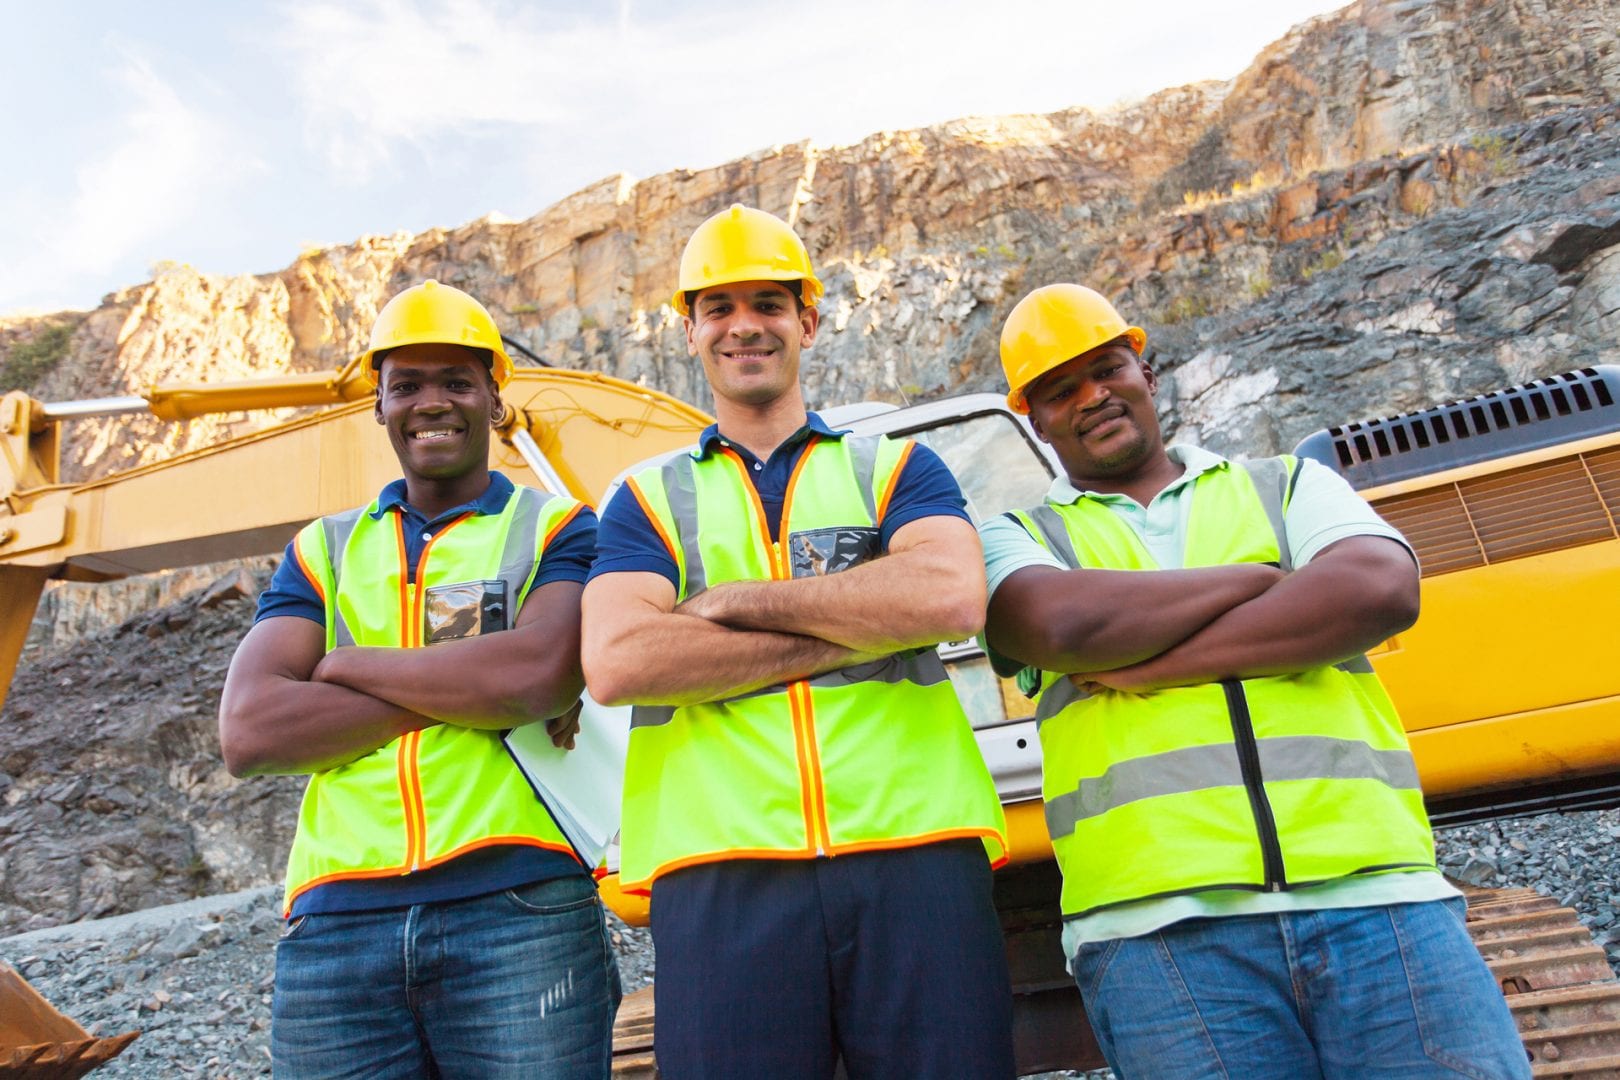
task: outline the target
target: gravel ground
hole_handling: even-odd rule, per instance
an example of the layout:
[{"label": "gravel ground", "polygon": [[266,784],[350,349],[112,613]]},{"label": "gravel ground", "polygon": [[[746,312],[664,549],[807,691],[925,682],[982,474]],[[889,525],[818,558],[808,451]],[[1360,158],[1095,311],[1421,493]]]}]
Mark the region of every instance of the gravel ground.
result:
[{"label": "gravel ground", "polygon": [[[95,1075],[108,1078],[243,1077],[269,1074],[268,1029],[273,945],[279,930],[275,889],[256,889],[0,939],[0,957],[18,969],[47,999],[94,1034],[109,1035],[139,1028],[142,1037]],[[1451,875],[1487,887],[1530,886],[1575,908],[1616,967],[1620,964],[1620,810],[1537,817],[1446,829],[1438,834],[1441,866]],[[651,984],[655,968],[650,934],[609,917],[626,992]]]}]

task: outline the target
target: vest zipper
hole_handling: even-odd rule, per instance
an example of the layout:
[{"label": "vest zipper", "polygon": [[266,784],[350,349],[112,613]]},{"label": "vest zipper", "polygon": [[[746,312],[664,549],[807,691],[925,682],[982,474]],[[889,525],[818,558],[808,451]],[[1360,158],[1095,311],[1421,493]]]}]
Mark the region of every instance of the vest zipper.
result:
[{"label": "vest zipper", "polygon": [[[786,693],[796,742],[796,753],[805,805],[804,809],[807,843],[818,856],[827,855],[831,845],[824,785],[815,728],[811,691],[806,680],[787,683]],[[733,462],[741,475],[744,489],[752,501],[760,527],[773,580],[791,580],[791,575],[783,545],[769,534],[769,524],[756,488],[741,457],[728,447],[722,450]],[[786,489],[777,530],[778,537],[785,532],[796,483],[818,440],[812,435],[794,469]]]},{"label": "vest zipper", "polygon": [[1240,679],[1220,680],[1226,700],[1241,772],[1255,821],[1262,853],[1266,891],[1281,892],[1287,882],[1274,815],[1264,788],[1257,743],[1245,693]]},{"label": "vest zipper", "polygon": [[[402,805],[406,829],[405,873],[420,871],[426,862],[426,810],[420,772],[419,751],[423,731],[415,730],[402,737],[398,757]],[[401,647],[422,648],[423,604],[426,590],[425,581],[429,555],[437,540],[472,514],[471,510],[452,520],[426,541],[417,563],[414,588],[411,583],[406,556],[403,512],[396,511],[401,571],[402,610]]]}]

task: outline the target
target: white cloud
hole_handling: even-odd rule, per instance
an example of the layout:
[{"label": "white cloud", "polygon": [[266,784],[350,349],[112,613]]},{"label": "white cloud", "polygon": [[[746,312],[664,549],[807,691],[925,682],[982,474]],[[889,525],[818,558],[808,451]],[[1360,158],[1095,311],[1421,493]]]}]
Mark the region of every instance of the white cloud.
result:
[{"label": "white cloud", "polygon": [[108,77],[120,105],[107,128],[118,136],[77,167],[70,191],[54,204],[33,207],[33,249],[24,260],[7,260],[0,274],[0,296],[43,296],[106,274],[132,258],[145,258],[142,248],[205,208],[205,193],[219,189],[250,163],[233,144],[234,136],[224,124],[188,102],[142,58],[126,51]]},{"label": "white cloud", "polygon": [[1320,0],[1257,0],[1240,25],[1224,10],[1167,0],[1141,0],[1131,5],[1065,0],[1007,0],[993,9],[979,0],[884,4],[863,0],[824,0],[816,5],[723,9],[668,1],[652,12],[632,13],[630,0],[571,7],[569,17],[499,0],[366,0],[352,2],[285,5],[279,45],[288,56],[310,135],[340,179],[356,184],[393,165],[401,147],[454,153],[458,136],[498,134],[518,161],[565,160],[586,177],[713,164],[760,147],[809,137],[821,142],[853,142],[875,131],[928,124],[966,115],[1045,111],[1078,104],[1102,106],[1196,79],[1235,75],[1265,43],[1322,6]]}]

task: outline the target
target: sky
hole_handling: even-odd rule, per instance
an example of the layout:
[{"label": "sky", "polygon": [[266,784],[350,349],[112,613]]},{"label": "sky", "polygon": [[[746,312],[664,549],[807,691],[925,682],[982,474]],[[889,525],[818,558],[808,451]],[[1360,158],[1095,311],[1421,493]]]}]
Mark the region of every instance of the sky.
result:
[{"label": "sky", "polygon": [[1241,11],[1204,0],[810,0],[778,5],[480,0],[347,0],[130,3],[126,0],[0,0],[7,47],[0,69],[0,314],[95,307],[105,293],[148,279],[166,261],[224,274],[269,272],[288,265],[305,249],[349,242],[362,235],[459,225],[493,212],[521,220],[601,177],[713,166],[771,145],[809,139],[821,145],[853,144],[872,132],[918,127],[966,116],[1048,112],[1072,106],[1104,108],[1192,81],[1231,78],[1291,26],[1341,5],[1323,0],[1250,0]]}]

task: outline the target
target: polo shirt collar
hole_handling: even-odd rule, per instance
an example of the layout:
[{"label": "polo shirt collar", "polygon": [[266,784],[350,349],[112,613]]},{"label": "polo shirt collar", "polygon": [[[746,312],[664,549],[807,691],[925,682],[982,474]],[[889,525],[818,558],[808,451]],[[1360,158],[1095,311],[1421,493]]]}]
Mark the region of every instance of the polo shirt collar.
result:
[{"label": "polo shirt collar", "polygon": [[[807,412],[807,422],[779,446],[777,450],[794,446],[807,440],[813,435],[838,439],[842,438],[849,431],[831,429],[816,412]],[[700,460],[709,456],[719,447],[733,445],[719,433],[718,424],[710,424],[700,435],[697,448],[691,453],[693,457]]]},{"label": "polo shirt collar", "polygon": [[[515,489],[513,483],[500,472],[491,470],[489,485],[481,496],[444,512],[433,520],[460,515],[469,511],[481,515],[498,514],[503,510]],[[406,498],[406,481],[402,478],[387,485],[380,493],[370,514],[374,520],[395,509],[421,517],[420,513],[410,506]]]},{"label": "polo shirt collar", "polygon": [[[1229,467],[1231,462],[1217,453],[1189,444],[1174,444],[1165,449],[1170,460],[1183,466],[1183,474],[1164,488],[1160,495],[1173,492],[1195,480],[1206,472]],[[1047,494],[1047,501],[1059,505],[1072,504],[1085,497],[1106,501],[1129,498],[1121,494],[1095,492],[1074,487],[1066,476],[1060,475],[1052,483]]]}]

